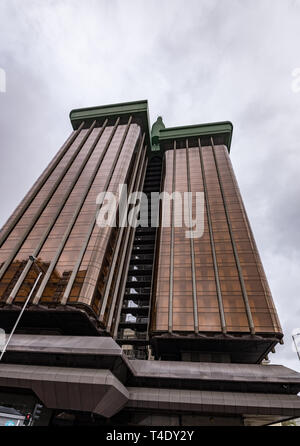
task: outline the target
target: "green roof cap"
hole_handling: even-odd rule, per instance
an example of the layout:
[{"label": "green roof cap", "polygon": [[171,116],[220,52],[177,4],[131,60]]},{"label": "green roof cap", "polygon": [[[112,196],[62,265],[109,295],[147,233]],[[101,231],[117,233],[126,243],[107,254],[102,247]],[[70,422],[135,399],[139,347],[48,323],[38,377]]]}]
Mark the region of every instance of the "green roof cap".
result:
[{"label": "green roof cap", "polygon": [[[151,146],[148,104],[148,100],[142,100],[138,101],[105,105],[86,108],[75,109],[70,112],[70,119],[74,130],[84,121],[87,128],[95,119],[102,123],[107,118],[120,117],[125,120],[132,116],[134,122],[138,123],[146,134],[146,144],[151,152]],[[232,123],[228,121],[219,122],[177,127],[165,128],[162,118],[158,117],[157,121],[152,125],[152,141],[153,149],[159,150],[159,147],[163,148],[167,142],[175,139],[180,140],[188,138],[207,138],[214,137],[217,144],[225,144],[230,151],[233,127]]]},{"label": "green roof cap", "polygon": [[223,144],[227,146],[228,150],[230,150],[233,128],[233,124],[229,121],[221,121],[223,122],[208,123],[195,125],[176,127],[161,129],[159,133],[159,140],[161,143],[168,140],[181,139],[191,138],[196,137],[213,137],[220,136]]},{"label": "green roof cap", "polygon": [[133,116],[133,122],[138,122],[146,134],[146,141],[148,146],[150,147],[150,141],[148,104],[148,100],[142,100],[138,101],[104,105],[86,108],[74,109],[70,112],[70,119],[74,130],[78,128],[80,124],[84,121],[86,125],[90,125],[95,119],[103,122],[106,118],[115,117],[122,117],[125,119],[130,117],[128,116]]}]

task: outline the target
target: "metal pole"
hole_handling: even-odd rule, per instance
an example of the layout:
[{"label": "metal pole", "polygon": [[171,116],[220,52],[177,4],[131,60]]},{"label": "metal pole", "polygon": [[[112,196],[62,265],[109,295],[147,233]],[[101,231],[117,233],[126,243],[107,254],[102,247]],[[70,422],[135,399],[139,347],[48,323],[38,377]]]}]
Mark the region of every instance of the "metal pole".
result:
[{"label": "metal pole", "polygon": [[300,355],[299,351],[297,347],[297,344],[295,340],[295,336],[299,336],[300,334],[300,333],[296,333],[295,335],[292,335],[292,337],[296,350],[299,361],[300,359]]},{"label": "metal pole", "polygon": [[40,278],[43,273],[41,271],[36,279],[34,284],[27,298],[23,307],[10,334],[7,341],[4,346],[2,352],[0,356],[0,361],[1,361],[3,356],[12,337],[23,314],[25,309],[28,304],[33,293]]}]

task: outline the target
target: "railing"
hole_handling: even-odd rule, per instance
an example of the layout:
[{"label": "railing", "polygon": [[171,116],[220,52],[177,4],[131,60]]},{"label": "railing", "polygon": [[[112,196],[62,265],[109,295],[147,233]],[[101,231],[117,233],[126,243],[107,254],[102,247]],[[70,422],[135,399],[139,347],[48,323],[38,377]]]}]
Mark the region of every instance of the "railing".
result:
[{"label": "railing", "polygon": [[152,274],[152,265],[148,265],[150,264],[146,265],[131,265],[129,268],[129,274],[132,275],[136,273],[137,274],[144,272],[151,274]]},{"label": "railing", "polygon": [[[125,290],[125,294],[128,295],[132,296],[139,295],[150,295],[150,287],[136,287],[132,286],[131,288],[127,287]],[[134,292],[131,290],[135,290]]]},{"label": "railing", "polygon": [[154,248],[154,244],[141,244],[143,245],[133,246],[133,252],[135,253],[139,251],[152,251]]},{"label": "railing", "polygon": [[133,340],[140,339],[142,340],[147,339],[147,332],[135,332],[137,333],[125,334],[119,333],[118,336],[119,339],[124,340]]},{"label": "railing", "polygon": [[129,274],[131,275],[128,275],[127,280],[128,283],[137,283],[137,284],[141,282],[150,282],[151,284],[151,275],[146,276],[138,275],[136,276],[132,274],[133,275]]},{"label": "railing", "polygon": [[128,314],[124,314],[126,315],[122,315],[122,316],[120,319],[120,323],[133,324],[147,324],[148,322],[148,318],[146,317],[136,317],[132,316],[132,319],[127,318]]},{"label": "railing", "polygon": [[146,360],[147,358],[147,353],[145,352],[141,352],[132,350],[128,350],[124,349],[123,351],[126,356],[130,359],[137,359]]},{"label": "railing", "polygon": [[124,301],[123,304],[123,308],[130,309],[137,309],[148,308],[149,306],[148,302],[147,301],[131,301],[134,302],[134,305],[129,303],[130,301]]}]

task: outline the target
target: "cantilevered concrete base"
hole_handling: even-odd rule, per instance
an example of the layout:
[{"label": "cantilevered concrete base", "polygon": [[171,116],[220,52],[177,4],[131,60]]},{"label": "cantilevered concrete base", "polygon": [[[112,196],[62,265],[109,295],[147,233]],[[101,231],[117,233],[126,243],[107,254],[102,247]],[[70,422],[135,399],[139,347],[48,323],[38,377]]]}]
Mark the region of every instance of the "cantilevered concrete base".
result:
[{"label": "cantilevered concrete base", "polygon": [[118,424],[211,425],[262,425],[300,416],[300,398],[296,395],[300,390],[300,374],[283,366],[164,361],[129,361],[123,354],[121,348],[109,337],[87,337],[14,335],[0,366],[0,395],[5,391],[7,404],[10,392],[21,394],[30,392],[48,409],[52,410],[54,414],[69,414],[75,418],[83,414],[95,414],[97,424]]}]

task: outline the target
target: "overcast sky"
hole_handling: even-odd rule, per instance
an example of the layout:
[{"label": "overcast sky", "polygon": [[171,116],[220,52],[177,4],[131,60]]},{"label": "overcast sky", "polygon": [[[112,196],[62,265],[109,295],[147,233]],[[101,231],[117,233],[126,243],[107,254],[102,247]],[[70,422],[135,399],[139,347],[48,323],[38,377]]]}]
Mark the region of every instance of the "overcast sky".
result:
[{"label": "overcast sky", "polygon": [[234,128],[231,157],[284,331],[286,344],[276,348],[276,355],[269,355],[273,363],[281,363],[300,371],[300,363],[292,347],[291,334],[300,324],[299,284],[300,280],[299,226],[300,166],[300,90],[292,87],[294,70],[300,67],[300,0],[84,0],[0,0],[0,74],[6,72],[6,92],[0,93],[0,227],[3,224],[70,133],[69,111],[74,108],[148,98],[152,123],[161,114],[167,127],[172,126],[231,119]]}]

